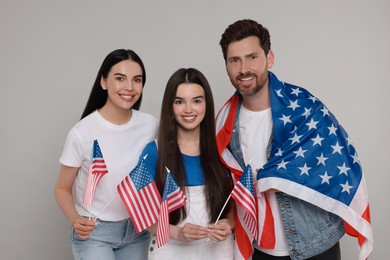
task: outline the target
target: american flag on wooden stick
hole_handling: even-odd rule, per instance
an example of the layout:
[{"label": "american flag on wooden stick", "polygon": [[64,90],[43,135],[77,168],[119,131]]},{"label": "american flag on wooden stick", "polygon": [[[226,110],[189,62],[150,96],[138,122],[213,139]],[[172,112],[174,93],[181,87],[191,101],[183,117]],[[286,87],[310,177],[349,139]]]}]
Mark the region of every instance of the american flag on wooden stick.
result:
[{"label": "american flag on wooden stick", "polygon": [[101,179],[104,175],[108,173],[108,170],[105,162],[99,145],[98,140],[94,139],[93,144],[90,160],[90,166],[89,170],[87,183],[84,196],[83,203],[84,204],[91,208],[93,199],[95,195],[97,187]]},{"label": "american flag on wooden stick", "polygon": [[177,184],[173,178],[169,170],[167,168],[167,172],[168,171],[161,205],[158,223],[157,236],[157,243],[158,247],[162,247],[164,245],[168,242],[170,238],[169,219],[169,213],[185,205],[187,199],[183,192]]}]

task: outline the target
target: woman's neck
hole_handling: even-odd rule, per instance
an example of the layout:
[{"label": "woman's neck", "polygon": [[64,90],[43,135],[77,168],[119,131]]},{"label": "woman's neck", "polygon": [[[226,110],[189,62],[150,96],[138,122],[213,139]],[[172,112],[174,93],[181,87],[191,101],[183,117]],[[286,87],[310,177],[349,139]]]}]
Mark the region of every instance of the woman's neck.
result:
[{"label": "woman's neck", "polygon": [[100,109],[98,110],[101,116],[105,119],[113,124],[118,125],[123,125],[129,122],[130,119],[132,115],[132,111],[131,109],[127,110],[121,109],[114,109],[110,108],[105,105]]}]

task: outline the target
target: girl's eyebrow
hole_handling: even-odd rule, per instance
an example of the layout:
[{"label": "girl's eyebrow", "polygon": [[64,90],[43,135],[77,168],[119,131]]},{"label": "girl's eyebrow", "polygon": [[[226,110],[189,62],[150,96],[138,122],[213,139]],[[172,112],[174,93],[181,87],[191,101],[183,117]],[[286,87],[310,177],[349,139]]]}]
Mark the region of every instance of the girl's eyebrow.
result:
[{"label": "girl's eyebrow", "polygon": [[[204,99],[204,96],[202,95],[194,97],[191,99],[201,99],[199,98]],[[184,98],[177,96],[176,95],[175,99],[184,99]]]}]

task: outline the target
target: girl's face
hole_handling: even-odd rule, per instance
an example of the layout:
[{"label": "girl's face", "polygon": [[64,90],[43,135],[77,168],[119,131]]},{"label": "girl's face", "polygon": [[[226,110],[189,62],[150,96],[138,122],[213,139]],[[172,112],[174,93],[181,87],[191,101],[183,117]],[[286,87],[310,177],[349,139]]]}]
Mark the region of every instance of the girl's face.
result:
[{"label": "girl's face", "polygon": [[101,85],[103,89],[107,90],[108,96],[106,103],[106,105],[112,108],[117,109],[129,110],[139,99],[142,93],[143,88],[142,77],[142,71],[141,66],[137,63],[133,61],[129,60],[124,60],[114,65],[109,72],[107,78],[101,77]]},{"label": "girl's face", "polygon": [[204,118],[206,111],[206,107],[205,94],[203,88],[199,84],[189,83],[184,83],[179,85],[176,92],[176,96],[174,100],[173,111],[175,118],[180,130],[189,131],[197,130],[200,128],[200,124]]}]

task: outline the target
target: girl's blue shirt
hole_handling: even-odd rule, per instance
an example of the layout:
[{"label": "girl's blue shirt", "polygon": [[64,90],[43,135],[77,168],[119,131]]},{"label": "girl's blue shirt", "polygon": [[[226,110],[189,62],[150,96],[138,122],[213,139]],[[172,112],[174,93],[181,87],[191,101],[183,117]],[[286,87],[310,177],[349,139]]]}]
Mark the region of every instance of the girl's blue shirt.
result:
[{"label": "girl's blue shirt", "polygon": [[[182,157],[186,173],[186,181],[185,186],[199,186],[204,185],[204,173],[203,169],[201,165],[201,156],[193,156],[182,154]],[[140,161],[144,158],[145,163],[149,173],[155,180],[158,153],[156,141],[151,141],[153,142],[148,143],[144,149],[141,154]]]}]

